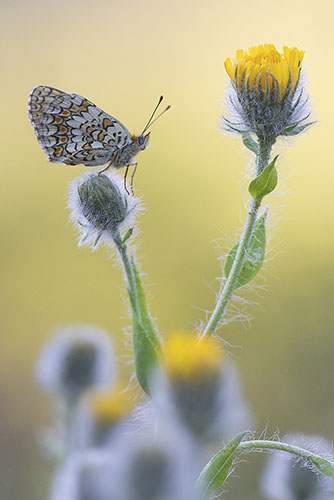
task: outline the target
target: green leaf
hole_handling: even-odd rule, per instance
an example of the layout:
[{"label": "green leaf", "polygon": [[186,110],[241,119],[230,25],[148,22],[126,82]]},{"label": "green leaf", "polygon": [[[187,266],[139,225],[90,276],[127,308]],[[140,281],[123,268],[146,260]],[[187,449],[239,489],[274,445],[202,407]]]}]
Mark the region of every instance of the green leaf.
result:
[{"label": "green leaf", "polygon": [[139,308],[138,312],[132,293],[129,291],[133,315],[133,334],[134,356],[136,375],[139,383],[146,393],[150,395],[151,376],[154,369],[158,364],[161,352],[161,345],[160,340],[154,328],[147,308],[145,295],[138,272],[133,261],[131,262],[132,267],[135,278],[137,296]]},{"label": "green leaf", "polygon": [[123,238],[122,243],[123,244],[132,236],[134,229],[132,226],[127,232]]},{"label": "green leaf", "polygon": [[[265,231],[265,223],[267,212],[266,212],[256,220],[248,249],[247,248],[245,259],[239,275],[236,281],[235,289],[243,286],[253,280],[260,270],[263,264],[265,255],[266,236]],[[232,249],[229,254],[226,261],[224,271],[226,277],[228,277],[232,267],[238,248],[239,241]]]},{"label": "green leaf", "polygon": [[275,166],[278,156],[276,156],[268,166],[264,168],[260,175],[253,179],[250,184],[248,189],[250,193],[254,200],[260,202],[264,196],[268,194],[274,190],[277,184],[277,171]]},{"label": "green leaf", "polygon": [[223,486],[231,470],[233,463],[234,454],[246,433],[247,431],[239,434],[230,441],[225,448],[217,453],[203,469],[197,481],[197,487],[199,491],[199,500],[209,500],[213,491],[222,486]]},{"label": "green leaf", "polygon": [[240,134],[242,135],[242,140],[245,146],[256,155],[258,154],[258,145],[256,141],[250,136],[250,134],[245,132],[245,133]]},{"label": "green leaf", "polygon": [[310,457],[310,460],[313,464],[319,471],[327,476],[334,478],[334,464],[331,463],[327,460],[321,457],[319,457],[313,456],[315,457]]}]

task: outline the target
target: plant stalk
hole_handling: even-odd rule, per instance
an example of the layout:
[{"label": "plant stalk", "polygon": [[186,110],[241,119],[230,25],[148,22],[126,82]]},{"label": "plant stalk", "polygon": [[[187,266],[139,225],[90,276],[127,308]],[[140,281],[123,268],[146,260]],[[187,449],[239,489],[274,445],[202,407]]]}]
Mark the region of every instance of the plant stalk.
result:
[{"label": "plant stalk", "polygon": [[[241,271],[254,228],[261,202],[251,199],[247,217],[234,261],[228,277],[218,296],[217,302],[213,312],[203,332],[202,336],[211,335],[216,331],[230,301],[239,275]],[[256,176],[260,175],[264,168],[268,165],[272,146],[274,142],[272,139],[259,139],[258,150],[259,151],[256,160]]]},{"label": "plant stalk", "polygon": [[252,440],[248,441],[244,441],[239,444],[238,450],[254,449],[253,450],[263,449],[278,450],[293,454],[302,458],[308,459],[312,458],[317,455],[309,451],[299,447],[293,445],[278,441],[264,440]]},{"label": "plant stalk", "polygon": [[131,261],[127,252],[127,245],[122,242],[121,236],[119,232],[115,233],[112,233],[112,237],[117,249],[119,253],[124,267],[124,271],[126,276],[128,292],[131,304],[135,309],[136,314],[140,319],[141,315],[141,312],[139,304],[135,275]]},{"label": "plant stalk", "polygon": [[286,443],[277,441],[263,440],[251,440],[239,443],[238,450],[251,450],[256,451],[262,449],[277,450],[289,453],[294,455],[302,459],[307,460],[320,472],[325,475],[329,477],[334,478],[334,463],[328,459],[318,455],[308,450]]}]

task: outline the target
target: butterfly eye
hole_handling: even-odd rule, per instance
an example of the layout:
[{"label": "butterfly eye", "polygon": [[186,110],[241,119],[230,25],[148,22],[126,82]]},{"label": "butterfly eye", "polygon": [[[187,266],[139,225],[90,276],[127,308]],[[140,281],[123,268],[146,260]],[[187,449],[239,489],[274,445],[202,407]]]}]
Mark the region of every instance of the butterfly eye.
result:
[{"label": "butterfly eye", "polygon": [[142,135],[138,137],[138,145],[141,146],[144,144],[144,138]]}]

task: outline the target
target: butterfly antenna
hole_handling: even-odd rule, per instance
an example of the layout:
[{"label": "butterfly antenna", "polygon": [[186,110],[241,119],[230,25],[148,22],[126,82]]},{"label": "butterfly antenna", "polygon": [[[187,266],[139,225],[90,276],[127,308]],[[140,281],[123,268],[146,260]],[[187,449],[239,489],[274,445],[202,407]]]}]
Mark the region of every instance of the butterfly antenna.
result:
[{"label": "butterfly antenna", "polygon": [[170,108],[170,105],[163,111],[153,120],[153,118],[157,110],[163,99],[163,96],[160,96],[159,100],[153,111],[141,135],[143,135],[150,126],[163,114]]},{"label": "butterfly antenna", "polygon": [[167,111],[171,108],[171,105],[169,105],[164,109],[166,110],[164,110],[152,121],[151,122],[145,129],[143,133],[149,128]]}]

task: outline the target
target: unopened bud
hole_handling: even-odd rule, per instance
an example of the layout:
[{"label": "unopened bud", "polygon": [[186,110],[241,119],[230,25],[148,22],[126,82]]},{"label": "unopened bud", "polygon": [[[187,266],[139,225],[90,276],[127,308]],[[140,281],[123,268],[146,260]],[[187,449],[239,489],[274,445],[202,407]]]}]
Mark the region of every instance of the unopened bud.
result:
[{"label": "unopened bud", "polygon": [[120,225],[126,217],[127,213],[127,203],[126,199],[116,184],[112,182],[110,178],[105,175],[92,175],[78,186],[78,191],[82,213],[89,223],[97,229],[103,231],[107,231],[116,232]]},{"label": "unopened bud", "polygon": [[128,229],[134,221],[134,217],[139,200],[133,196],[129,196],[125,190],[121,178],[116,174],[112,172],[107,172],[103,175],[93,174],[86,174],[72,182],[70,186],[69,207],[71,210],[71,218],[81,234],[80,244],[87,244],[96,247],[98,242],[104,241],[102,239],[112,237],[125,227]]}]

